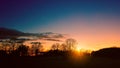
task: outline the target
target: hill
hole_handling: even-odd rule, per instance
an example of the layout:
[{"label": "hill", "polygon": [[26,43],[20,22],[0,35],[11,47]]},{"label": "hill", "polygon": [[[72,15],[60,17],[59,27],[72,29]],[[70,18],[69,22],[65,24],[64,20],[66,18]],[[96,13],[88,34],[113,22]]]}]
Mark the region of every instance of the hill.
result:
[{"label": "hill", "polygon": [[92,53],[91,55],[95,57],[100,57],[111,58],[115,59],[116,58],[120,58],[120,48],[114,47],[110,47],[112,48],[104,48],[99,50]]}]

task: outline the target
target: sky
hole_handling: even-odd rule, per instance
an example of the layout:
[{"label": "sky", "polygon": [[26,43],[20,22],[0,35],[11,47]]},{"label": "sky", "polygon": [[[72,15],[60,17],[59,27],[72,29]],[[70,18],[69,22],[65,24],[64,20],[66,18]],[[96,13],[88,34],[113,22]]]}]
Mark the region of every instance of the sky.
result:
[{"label": "sky", "polygon": [[73,38],[74,38],[78,41],[81,48],[96,49],[102,48],[105,47],[109,47],[113,46],[120,47],[120,30],[119,32],[120,26],[120,10],[119,5],[120,7],[120,1],[116,0],[0,0],[0,27],[3,27],[15,29],[25,32],[35,33],[44,32],[52,32],[66,34]]}]

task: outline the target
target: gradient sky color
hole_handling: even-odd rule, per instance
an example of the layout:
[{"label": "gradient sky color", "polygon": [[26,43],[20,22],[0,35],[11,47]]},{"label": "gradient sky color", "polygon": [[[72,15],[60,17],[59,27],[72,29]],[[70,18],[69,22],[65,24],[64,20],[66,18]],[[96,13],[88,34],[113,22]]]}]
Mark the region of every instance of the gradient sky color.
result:
[{"label": "gradient sky color", "polygon": [[77,39],[81,47],[85,48],[98,49],[103,47],[118,46],[120,47],[120,30],[119,32],[120,26],[120,2],[117,0],[74,0],[0,0],[0,27],[4,27],[16,29],[25,32],[32,32],[36,33],[43,32],[53,32],[57,33],[68,34],[69,36],[74,38]]}]

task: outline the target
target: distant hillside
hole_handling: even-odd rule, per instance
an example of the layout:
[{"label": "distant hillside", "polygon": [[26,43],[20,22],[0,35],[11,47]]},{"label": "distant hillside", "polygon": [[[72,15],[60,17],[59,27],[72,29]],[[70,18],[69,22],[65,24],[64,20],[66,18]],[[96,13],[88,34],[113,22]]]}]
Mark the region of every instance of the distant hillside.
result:
[{"label": "distant hillside", "polygon": [[112,47],[110,48],[104,48],[99,50],[92,53],[91,55],[95,57],[100,57],[113,58],[119,58],[120,60],[120,48]]},{"label": "distant hillside", "polygon": [[4,28],[1,27],[0,30],[0,38],[7,38],[11,37],[20,36],[24,35],[25,33],[22,32],[14,29]]}]

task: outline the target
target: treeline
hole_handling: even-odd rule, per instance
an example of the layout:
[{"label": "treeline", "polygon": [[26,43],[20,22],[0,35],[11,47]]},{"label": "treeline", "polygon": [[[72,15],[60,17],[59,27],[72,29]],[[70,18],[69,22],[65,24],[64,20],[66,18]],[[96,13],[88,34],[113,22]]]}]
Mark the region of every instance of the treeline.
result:
[{"label": "treeline", "polygon": [[44,56],[42,55],[47,56],[64,56],[69,54],[67,53],[74,50],[72,49],[74,49],[77,42],[75,41],[77,40],[72,39],[68,39],[65,41],[66,42],[62,44],[56,43],[51,46],[50,50],[49,50],[46,52],[42,51],[44,50],[44,48],[40,42],[31,42],[32,46],[28,46],[23,44],[23,42],[26,40],[21,40],[17,41],[19,40],[15,41],[17,40],[11,40],[3,41],[5,40],[1,41],[0,52],[0,56]]},{"label": "treeline", "polygon": [[[40,42],[31,42],[32,46],[28,46],[23,44],[23,42],[26,40],[18,40],[20,41],[12,40],[4,40],[0,41],[0,54],[1,58],[3,56],[70,56],[70,54],[74,55],[75,54],[70,53],[74,51],[76,43],[77,43],[76,40],[72,39],[68,39],[62,44],[56,43],[51,46],[50,50],[46,51],[47,52],[43,51],[44,49],[44,48]],[[92,53],[86,52],[83,54],[85,55],[93,57],[97,57],[112,58],[119,58],[120,56],[120,48],[114,47],[110,48],[104,48],[97,51],[93,51]]]}]

